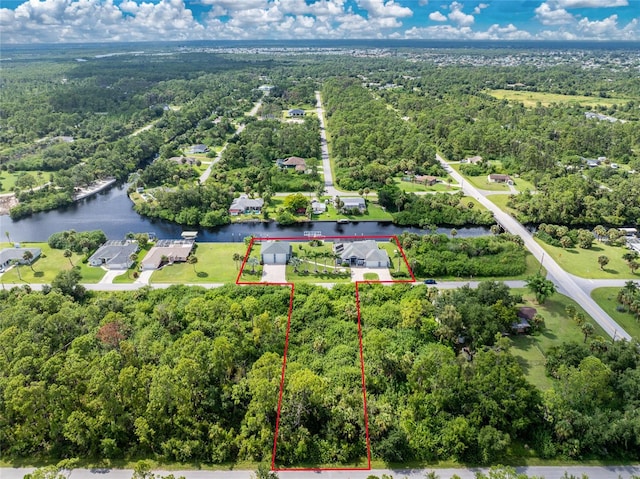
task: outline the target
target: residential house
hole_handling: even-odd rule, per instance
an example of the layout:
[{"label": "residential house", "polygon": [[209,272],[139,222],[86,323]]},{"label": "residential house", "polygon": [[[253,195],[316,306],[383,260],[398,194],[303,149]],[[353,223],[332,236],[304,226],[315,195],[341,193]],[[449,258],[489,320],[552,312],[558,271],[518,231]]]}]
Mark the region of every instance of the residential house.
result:
[{"label": "residential house", "polygon": [[128,269],[134,263],[131,259],[131,255],[138,252],[139,248],[137,241],[131,240],[111,240],[103,244],[88,260],[89,264],[96,267],[102,266],[112,270],[119,270]]},{"label": "residential house", "polygon": [[390,265],[390,260],[386,250],[379,248],[377,243],[373,240],[364,240],[345,243],[334,243],[334,252],[340,256],[338,263],[347,263],[351,266],[362,266],[372,268],[388,268]]},{"label": "residential house", "polygon": [[477,155],[476,156],[468,157],[460,162],[467,163],[468,163],[476,165],[483,162],[483,158],[481,156]]},{"label": "residential house", "polygon": [[292,255],[292,247],[289,242],[283,241],[267,241],[262,243],[261,252],[261,257],[262,263],[271,265],[274,264],[284,265],[288,262]]},{"label": "residential house", "polygon": [[518,334],[523,334],[528,332],[531,328],[531,323],[536,315],[537,313],[536,308],[530,307],[520,307],[517,313],[517,321],[511,324],[511,330]]},{"label": "residential house", "polygon": [[195,144],[197,145],[192,145],[188,150],[189,155],[190,154],[200,154],[209,152],[209,148],[206,145],[202,144]]},{"label": "residential house", "polygon": [[366,211],[366,203],[364,198],[360,197],[353,198],[340,198],[343,204],[342,211],[349,211],[354,209],[358,209],[362,213]]},{"label": "residential house", "polygon": [[303,173],[307,170],[306,161],[305,159],[298,157],[293,156],[285,159],[276,159],[276,165],[281,168],[286,169],[293,169],[298,172],[303,172]]},{"label": "residential house", "polygon": [[246,195],[242,195],[239,197],[234,199],[229,209],[229,215],[236,216],[242,214],[260,214],[263,206],[264,202],[261,198],[253,199],[250,198]]},{"label": "residential house", "polygon": [[178,156],[180,157],[173,157],[169,158],[169,161],[175,162],[181,164],[187,164],[191,166],[192,166],[197,162],[196,158],[192,157]]},{"label": "residential house", "polygon": [[492,173],[494,174],[489,174],[487,178],[488,182],[495,183],[505,183],[509,185],[510,185],[514,184],[512,179],[509,175],[503,174],[498,174]]},{"label": "residential house", "polygon": [[[16,247],[14,248],[7,248],[0,251],[0,269],[4,269],[11,264],[14,260],[21,264],[30,264],[38,258],[41,254],[41,248],[28,248]],[[33,257],[30,261],[27,261],[23,258],[26,251],[30,251]]]},{"label": "residential house", "polygon": [[290,109],[288,112],[288,116],[291,117],[302,117],[305,115],[305,111],[301,109]]},{"label": "residential house", "polygon": [[170,264],[177,262],[186,262],[195,244],[194,239],[186,239],[182,240],[158,240],[154,246],[149,251],[141,263],[141,270],[154,270],[159,268],[164,261]]},{"label": "residential house", "polygon": [[437,183],[437,178],[433,176],[427,175],[415,175],[414,180],[415,183],[423,184],[427,186],[432,186]]},{"label": "residential house", "polygon": [[327,211],[327,207],[326,203],[313,199],[311,203],[313,214],[321,214],[326,212]]}]

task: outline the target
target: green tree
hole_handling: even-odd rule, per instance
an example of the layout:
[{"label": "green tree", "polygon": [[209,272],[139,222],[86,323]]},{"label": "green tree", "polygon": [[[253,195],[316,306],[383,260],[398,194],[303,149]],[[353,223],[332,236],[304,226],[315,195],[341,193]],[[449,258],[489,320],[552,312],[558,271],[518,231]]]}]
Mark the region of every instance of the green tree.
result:
[{"label": "green tree", "polygon": [[605,255],[602,255],[598,256],[598,263],[600,267],[601,270],[604,270],[604,268],[609,262],[609,258]]},{"label": "green tree", "polygon": [[63,256],[68,259],[70,264],[72,268],[74,267],[73,263],[71,259],[73,252],[69,249],[65,249],[63,253]]},{"label": "green tree", "polygon": [[554,283],[550,280],[548,280],[543,276],[539,272],[531,277],[530,275],[526,280],[526,284],[528,288],[535,296],[538,304],[542,304],[551,296],[556,292],[556,288]]},{"label": "green tree", "polygon": [[232,258],[236,266],[236,269],[239,269],[239,266],[242,261],[243,261],[243,256],[239,253],[237,252],[233,254]]},{"label": "green tree", "polygon": [[33,260],[34,256],[32,252],[29,250],[25,250],[22,258],[30,267],[33,272],[35,272],[33,268]]},{"label": "green tree", "polygon": [[193,254],[191,254],[187,259],[188,264],[191,264],[193,267],[194,273],[196,273],[197,275],[196,266],[198,260],[197,256]]},{"label": "green tree", "polygon": [[305,211],[310,204],[309,198],[300,193],[295,193],[297,194],[289,195],[283,199],[283,207],[291,213],[295,214],[299,211]]}]

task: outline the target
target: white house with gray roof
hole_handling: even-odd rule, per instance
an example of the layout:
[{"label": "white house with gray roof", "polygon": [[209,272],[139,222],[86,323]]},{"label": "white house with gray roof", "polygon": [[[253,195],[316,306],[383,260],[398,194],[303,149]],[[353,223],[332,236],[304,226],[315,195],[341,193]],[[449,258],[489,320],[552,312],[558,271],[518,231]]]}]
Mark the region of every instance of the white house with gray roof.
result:
[{"label": "white house with gray roof", "polygon": [[292,247],[289,242],[283,241],[267,241],[262,243],[261,252],[261,257],[263,264],[286,264],[291,257],[292,253]]},{"label": "white house with gray roof", "polygon": [[390,260],[386,250],[379,248],[377,242],[373,240],[364,240],[345,243],[335,243],[334,247],[334,251],[340,255],[339,263],[347,263],[351,266],[361,266],[373,268],[388,268],[390,265]]},{"label": "white house with gray roof", "polygon": [[131,240],[112,240],[105,243],[90,257],[88,261],[91,266],[103,266],[108,269],[115,270],[128,269],[134,262],[130,259],[131,255],[138,252],[139,247],[137,241]]},{"label": "white house with gray roof", "polygon": [[[17,247],[15,248],[10,248],[4,249],[0,251],[0,269],[4,269],[11,264],[14,260],[20,264],[30,264],[38,258],[41,254],[41,248],[25,248]],[[30,251],[33,257],[32,257],[31,261],[27,261],[23,258],[26,251]]]},{"label": "white house with gray roof", "polygon": [[346,211],[350,210],[357,209],[362,213],[366,210],[366,203],[364,198],[360,197],[354,197],[350,198],[340,198],[343,204],[342,211]]}]

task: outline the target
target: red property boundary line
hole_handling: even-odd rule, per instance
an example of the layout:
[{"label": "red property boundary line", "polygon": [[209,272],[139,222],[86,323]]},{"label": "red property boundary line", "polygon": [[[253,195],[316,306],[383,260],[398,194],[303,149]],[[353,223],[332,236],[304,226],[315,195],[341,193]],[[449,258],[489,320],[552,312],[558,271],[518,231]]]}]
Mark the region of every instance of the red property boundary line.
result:
[{"label": "red property boundary line", "polygon": [[[270,238],[252,237],[236,279],[236,285],[286,286],[291,288],[288,311],[286,332],[277,409],[277,413],[271,463],[271,470],[279,472],[310,471],[363,471],[371,470],[371,449],[369,429],[364,360],[360,303],[359,288],[360,284],[381,284],[412,283],[416,281],[413,271],[409,265],[404,251],[396,235],[369,235],[367,236],[338,236],[294,237],[276,237]],[[383,281],[379,280],[355,281],[355,293],[357,316],[361,377],[367,458],[367,467],[337,467],[315,468],[277,468],[275,463],[283,394],[289,341],[289,337],[294,298],[295,286],[293,282],[275,282],[241,281],[245,266],[255,243],[265,241],[290,241],[307,242],[314,239],[323,240],[364,240],[369,239],[388,240],[393,239],[407,267],[411,279]],[[391,261],[393,268],[393,259]]]}]

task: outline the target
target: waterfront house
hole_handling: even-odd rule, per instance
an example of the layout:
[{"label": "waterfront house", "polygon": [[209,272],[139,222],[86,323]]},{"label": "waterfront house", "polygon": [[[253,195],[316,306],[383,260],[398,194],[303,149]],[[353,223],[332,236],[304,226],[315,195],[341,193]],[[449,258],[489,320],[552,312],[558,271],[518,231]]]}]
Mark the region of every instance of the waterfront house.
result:
[{"label": "waterfront house", "polygon": [[108,269],[119,270],[128,269],[134,263],[131,259],[131,255],[137,252],[139,248],[137,241],[131,240],[111,240],[103,244],[88,260],[89,264],[96,267],[103,266]]},{"label": "waterfront house", "polygon": [[229,209],[229,215],[236,216],[242,214],[260,214],[263,206],[264,202],[261,198],[255,199],[251,199],[246,195],[242,195],[239,197],[234,199]]},{"label": "waterfront house", "polygon": [[[4,269],[11,264],[11,262],[15,260],[17,262],[24,265],[33,263],[41,254],[41,248],[28,248],[16,247],[14,248],[7,248],[0,251],[0,269]],[[30,251],[32,255],[32,259],[28,261],[24,259],[24,255],[26,251]]]},{"label": "waterfront house", "polygon": [[333,251],[341,257],[337,260],[339,264],[347,263],[351,266],[361,266],[373,268],[388,268],[390,265],[390,260],[386,250],[379,248],[377,243],[373,240],[366,240],[362,241],[358,241],[342,243],[335,243]]},{"label": "waterfront house", "polygon": [[364,198],[358,197],[352,198],[340,198],[343,204],[342,211],[350,211],[354,209],[358,209],[363,214],[366,210],[366,203]]},{"label": "waterfront house", "polygon": [[186,262],[193,249],[195,242],[193,239],[184,239],[182,240],[158,240],[154,246],[149,251],[141,263],[141,270],[153,270],[158,269],[164,263],[171,264],[177,262]]},{"label": "waterfront house", "polygon": [[283,241],[267,241],[262,243],[261,252],[261,259],[263,264],[276,264],[283,265],[288,262],[292,255],[292,247],[289,242]]}]

